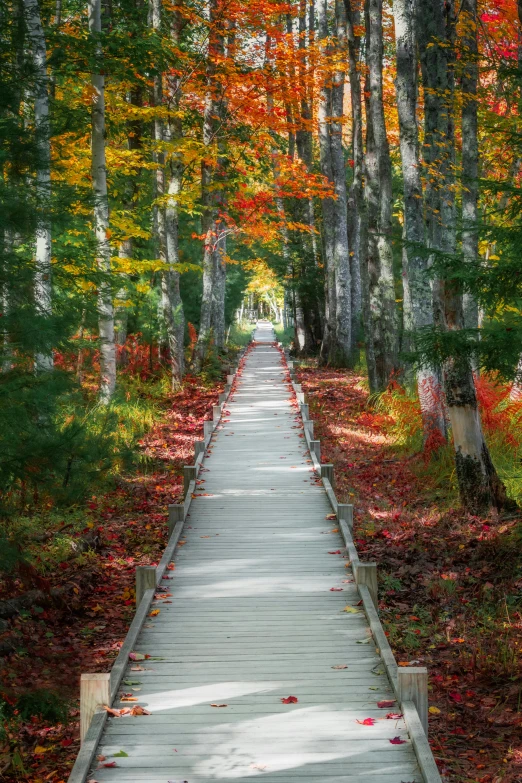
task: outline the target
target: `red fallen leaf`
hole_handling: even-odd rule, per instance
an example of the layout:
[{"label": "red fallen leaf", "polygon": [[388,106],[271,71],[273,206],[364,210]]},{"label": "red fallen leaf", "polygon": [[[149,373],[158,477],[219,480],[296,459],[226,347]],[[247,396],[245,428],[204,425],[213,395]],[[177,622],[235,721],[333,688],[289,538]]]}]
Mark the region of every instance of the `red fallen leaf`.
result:
[{"label": "red fallen leaf", "polygon": [[138,705],[136,705],[130,710],[130,714],[134,716],[141,715],[151,715],[151,713],[142,707]]},{"label": "red fallen leaf", "polygon": [[114,762],[109,762],[101,764],[100,766],[103,768],[113,768],[117,767],[117,763],[113,761]]},{"label": "red fallen leaf", "polygon": [[334,551],[329,551],[328,554],[341,554],[341,550],[336,550]]},{"label": "red fallen leaf", "polygon": [[362,720],[357,720],[356,722],[362,725],[371,726],[372,726],[376,723],[376,719],[370,717],[360,721]]},{"label": "red fallen leaf", "polygon": [[294,696],[288,696],[288,697],[280,699],[283,704],[289,704],[296,703],[298,702],[298,698]]},{"label": "red fallen leaf", "polygon": [[121,710],[111,708],[103,704],[103,708],[107,711],[108,714],[113,716],[114,717],[121,717]]},{"label": "red fallen leaf", "polygon": [[219,708],[226,707],[229,705],[227,704],[223,704],[211,703],[210,706],[212,707]]},{"label": "red fallen leaf", "polygon": [[338,517],[335,516],[337,515],[332,513],[333,514],[330,514],[326,515],[325,519],[328,520],[334,520]]},{"label": "red fallen leaf", "polygon": [[343,588],[336,587],[332,587],[331,589],[330,587],[330,591],[343,591]]},{"label": "red fallen leaf", "polygon": [[392,739],[389,740],[390,744],[398,745],[407,743],[406,742],[406,741],[397,736]]},{"label": "red fallen leaf", "polygon": [[392,700],[384,700],[380,701],[377,703],[377,707],[381,709],[386,708],[392,708],[396,701],[395,699]]},{"label": "red fallen leaf", "polygon": [[403,717],[401,713],[397,713],[391,712],[386,715],[386,719],[392,719],[397,720],[402,718]]},{"label": "red fallen leaf", "polygon": [[62,747],[68,747],[72,744],[74,740],[71,738],[65,738],[67,739],[63,739],[60,744],[61,744]]},{"label": "red fallen leaf", "polygon": [[462,702],[462,695],[459,693],[455,691],[449,693],[449,697],[455,702],[459,703]]}]

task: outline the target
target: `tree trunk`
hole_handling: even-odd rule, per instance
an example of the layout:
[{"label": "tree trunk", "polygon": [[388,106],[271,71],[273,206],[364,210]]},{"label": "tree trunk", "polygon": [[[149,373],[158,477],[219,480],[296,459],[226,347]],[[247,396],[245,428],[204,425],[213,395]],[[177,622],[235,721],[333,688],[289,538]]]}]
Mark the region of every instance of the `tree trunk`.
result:
[{"label": "tree trunk", "polygon": [[[464,51],[463,56],[465,64],[462,76],[462,205],[462,247],[464,259],[471,263],[476,263],[479,253],[478,220],[478,201],[479,197],[478,178],[478,107],[477,98],[478,76],[477,8],[477,0],[462,0],[461,11],[465,31],[462,42]],[[478,305],[475,297],[470,292],[464,292],[464,323],[467,328],[478,328]]]},{"label": "tree trunk", "polygon": [[370,293],[370,305],[377,388],[371,391],[381,391],[385,389],[398,365],[398,325],[394,283],[391,237],[391,224],[393,197],[392,190],[392,173],[384,111],[382,78],[383,56],[382,0],[366,0],[365,15],[367,42],[368,87],[367,114],[366,192],[368,208],[368,262]]},{"label": "tree trunk", "polygon": [[109,214],[105,149],[105,106],[104,93],[105,85],[102,60],[102,51],[98,36],[101,32],[101,0],[88,0],[89,24],[90,33],[96,42],[96,51],[97,59],[96,70],[92,75],[93,97],[91,118],[92,126],[92,175],[94,202],[94,226],[97,245],[97,262],[100,275],[97,304],[100,345],[100,385],[99,396],[101,404],[108,404],[113,396],[116,384],[116,357],[114,331],[114,310],[112,298],[112,288],[110,279],[111,267],[111,249],[108,238],[109,224]]},{"label": "tree trunk", "polygon": [[[431,166],[437,166],[439,177],[436,188],[432,188],[428,208],[430,213],[431,245],[449,258],[456,251],[456,235],[454,197],[455,165],[455,151],[452,106],[454,90],[453,68],[454,60],[455,17],[453,3],[449,0],[444,5],[426,0],[419,0],[418,27],[422,70],[425,87],[427,128],[425,143]],[[494,468],[483,434],[471,366],[466,358],[449,358],[443,365],[443,376],[445,397],[452,430],[456,470],[461,500],[465,508],[473,513],[485,513],[490,507],[501,509],[513,505],[507,498],[505,489]],[[444,330],[455,331],[463,328],[464,318],[461,288],[458,279],[445,278],[437,281],[436,311],[435,320]]]},{"label": "tree trunk", "polygon": [[209,34],[207,76],[207,92],[205,102],[203,125],[203,142],[205,149],[201,167],[202,232],[205,236],[203,258],[203,285],[200,318],[200,326],[198,338],[194,353],[194,370],[200,373],[212,338],[212,332],[216,309],[214,301],[215,296],[220,294],[219,283],[216,278],[216,252],[218,248],[218,201],[216,197],[215,181],[217,164],[216,157],[216,137],[218,130],[218,119],[220,115],[220,86],[218,81],[217,64],[224,54],[224,36],[216,26],[216,22],[221,24],[219,4],[219,0],[211,0],[209,6]]},{"label": "tree trunk", "polygon": [[[426,243],[423,211],[421,165],[417,119],[417,66],[415,24],[415,0],[394,0],[393,7],[395,26],[397,71],[396,84],[396,93],[399,121],[404,203],[404,234],[403,261],[405,269],[403,307],[411,320],[406,325],[408,329],[417,332],[433,325],[432,291],[428,275],[428,260],[424,249]],[[438,433],[445,440],[446,431],[439,377],[435,370],[427,367],[420,370],[417,377],[417,382],[423,422],[425,444]]]},{"label": "tree trunk", "polygon": [[[52,315],[51,232],[51,161],[49,99],[49,83],[47,71],[47,54],[45,37],[42,25],[38,0],[24,0],[27,33],[30,44],[35,77],[34,101],[35,128],[38,156],[36,178],[36,190],[38,209],[38,224],[36,232],[35,271],[34,297],[37,313],[43,319],[42,330],[45,344],[51,339],[45,324]],[[48,372],[53,370],[53,356],[52,349],[46,347],[37,351],[35,358],[35,371],[40,372]]]},{"label": "tree trunk", "polygon": [[360,12],[352,8],[352,0],[344,0],[347,26],[348,66],[350,89],[352,121],[352,157],[353,177],[348,199],[348,226],[350,257],[350,267],[352,294],[351,305],[352,323],[351,330],[352,346],[351,351],[354,363],[359,352],[358,344],[361,338],[361,321],[363,302],[361,268],[367,264],[366,252],[367,246],[367,224],[364,197],[364,165],[363,126],[360,69],[360,37],[358,30],[360,23]]}]

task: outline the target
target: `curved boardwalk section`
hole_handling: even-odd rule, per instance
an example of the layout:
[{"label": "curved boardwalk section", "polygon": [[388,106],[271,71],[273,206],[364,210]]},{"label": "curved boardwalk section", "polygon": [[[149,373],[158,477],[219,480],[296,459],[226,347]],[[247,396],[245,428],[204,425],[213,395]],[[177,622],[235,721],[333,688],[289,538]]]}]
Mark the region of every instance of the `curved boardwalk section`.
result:
[{"label": "curved boardwalk section", "polygon": [[[98,753],[118,766],[93,769],[91,778],[106,782],[242,783],[255,777],[270,783],[370,783],[421,783],[422,779],[403,720],[387,716],[394,708],[378,708],[378,702],[395,698],[371,636],[336,525],[324,489],[314,473],[286,369],[270,328],[259,329],[206,455],[174,564],[163,584],[169,589],[152,606],[161,610],[143,626],[135,651],[152,657],[129,665],[122,690],[152,714],[108,719]],[[116,700],[114,707],[129,706],[128,702]]]}]

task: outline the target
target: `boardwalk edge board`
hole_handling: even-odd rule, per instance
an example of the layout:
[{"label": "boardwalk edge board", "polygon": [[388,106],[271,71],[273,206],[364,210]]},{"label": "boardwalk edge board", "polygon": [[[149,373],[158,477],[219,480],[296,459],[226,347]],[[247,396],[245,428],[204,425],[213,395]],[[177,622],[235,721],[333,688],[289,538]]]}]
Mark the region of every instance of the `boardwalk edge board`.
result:
[{"label": "boardwalk edge board", "polygon": [[311,435],[314,429],[306,426],[309,421],[309,407],[306,403],[301,384],[295,383],[294,362],[288,360],[287,352],[283,352],[292,382],[292,387],[298,402],[298,408],[303,424],[303,429],[313,466],[320,477],[332,508],[338,519],[338,524],[344,540],[366,616],[377,648],[397,701],[400,706],[425,783],[443,783],[440,775],[425,732],[421,718],[413,701],[401,699],[398,673],[399,669],[379,618],[377,609],[368,586],[358,579],[360,567],[365,565],[360,560],[354,543],[350,526],[340,509],[349,509],[350,519],[353,519],[353,508],[347,504],[339,504],[330,480],[324,474],[324,464],[319,462],[316,452],[320,450],[320,442]]},{"label": "boardwalk edge board", "polygon": [[[110,703],[106,706],[111,707],[118,692],[129,658],[149,612],[156,589],[148,589],[144,593],[118,655],[113,663],[110,674]],[[106,724],[108,713],[100,706],[93,715],[87,732],[68,779],[68,783],[85,783],[93,764],[98,746]],[[188,485],[184,502],[180,507],[183,516],[175,525],[156,571],[156,586],[159,586],[168,564],[171,562],[177,545],[183,531],[184,523],[190,508],[192,497],[197,483],[193,479]],[[213,406],[214,410],[219,407],[219,415],[210,422],[204,422],[204,431],[204,449],[198,452],[195,462],[195,476],[199,475],[203,459],[215,429],[220,420],[237,375],[237,371],[246,352],[246,348],[238,354],[238,368],[227,377],[226,395],[224,401],[218,406]]]}]

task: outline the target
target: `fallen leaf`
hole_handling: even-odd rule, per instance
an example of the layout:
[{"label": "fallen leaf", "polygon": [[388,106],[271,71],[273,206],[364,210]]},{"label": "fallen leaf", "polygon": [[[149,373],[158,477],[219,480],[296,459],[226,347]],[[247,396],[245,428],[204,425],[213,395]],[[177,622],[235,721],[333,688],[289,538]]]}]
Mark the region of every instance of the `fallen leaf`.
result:
[{"label": "fallen leaf", "polygon": [[114,753],[113,756],[114,758],[119,757],[128,757],[129,754],[122,750],[121,749],[118,753]]},{"label": "fallen leaf", "polygon": [[149,616],[151,616],[151,617],[159,615],[160,611],[160,609],[154,609],[150,612]]},{"label": "fallen leaf", "polygon": [[403,717],[401,713],[397,713],[391,712],[387,714],[386,715],[386,719],[390,719],[395,720],[401,719]]},{"label": "fallen leaf", "polygon": [[146,656],[144,654],[135,652],[131,652],[129,655],[129,659],[134,661],[138,661],[145,660]]},{"label": "fallen leaf", "polygon": [[349,613],[360,613],[360,610],[354,607],[350,606],[346,606],[343,610],[344,612]]},{"label": "fallen leaf", "polygon": [[325,519],[328,520],[334,520],[338,517],[335,516],[337,515],[333,513],[326,515]]},{"label": "fallen leaf", "polygon": [[391,700],[384,700],[380,701],[377,703],[377,707],[381,709],[387,708],[391,708],[396,702],[395,698]]},{"label": "fallen leaf", "polygon": [[288,697],[280,699],[283,704],[289,704],[296,703],[298,702],[298,698],[294,696],[288,696]]},{"label": "fallen leaf", "polygon": [[369,717],[362,720],[356,720],[357,723],[362,724],[360,725],[372,726],[377,722],[375,718],[373,718]]},{"label": "fallen leaf", "polygon": [[141,715],[151,715],[151,713],[139,705],[135,705],[130,711],[130,714],[134,716]]},{"label": "fallen leaf", "polygon": [[407,743],[406,742],[406,741],[397,736],[389,740],[390,744],[398,745]]},{"label": "fallen leaf", "polygon": [[337,587],[334,587],[330,588],[330,591],[343,591],[343,588]]},{"label": "fallen leaf", "polygon": [[336,554],[341,554],[341,550],[339,549],[334,551],[330,551],[327,553],[333,555]]},{"label": "fallen leaf", "polygon": [[438,708],[434,706],[430,706],[428,711],[430,714],[437,715],[441,713],[441,710]]},{"label": "fallen leaf", "polygon": [[139,698],[128,695],[122,695],[120,699],[121,702],[135,702],[139,700],[137,699]]},{"label": "fallen leaf", "polygon": [[113,762],[102,763],[100,766],[103,768],[115,768],[117,767],[117,763],[113,761]]},{"label": "fallen leaf", "polygon": [[226,707],[229,705],[227,704],[223,704],[211,703],[210,706],[213,707],[219,708]]},{"label": "fallen leaf", "polygon": [[454,702],[458,703],[462,702],[462,695],[458,692],[454,691],[449,693],[449,696]]},{"label": "fallen leaf", "polygon": [[347,669],[348,667],[348,665],[344,664],[336,664],[338,665],[334,665],[330,668],[335,669]]}]

